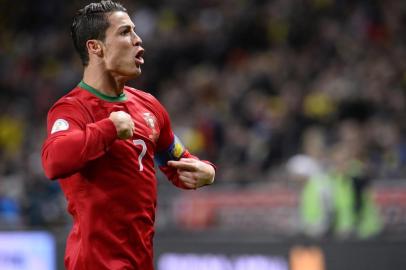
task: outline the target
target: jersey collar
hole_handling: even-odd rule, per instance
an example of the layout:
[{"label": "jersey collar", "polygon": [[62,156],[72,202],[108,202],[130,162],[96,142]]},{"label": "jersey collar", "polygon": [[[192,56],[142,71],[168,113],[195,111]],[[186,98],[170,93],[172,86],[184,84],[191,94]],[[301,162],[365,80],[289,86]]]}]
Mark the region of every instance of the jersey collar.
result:
[{"label": "jersey collar", "polygon": [[127,97],[123,91],[119,96],[115,97],[109,96],[102,93],[98,90],[94,88],[82,81],[80,81],[80,82],[78,85],[79,87],[84,89],[95,95],[99,98],[103,100],[111,102],[126,101],[127,99]]}]

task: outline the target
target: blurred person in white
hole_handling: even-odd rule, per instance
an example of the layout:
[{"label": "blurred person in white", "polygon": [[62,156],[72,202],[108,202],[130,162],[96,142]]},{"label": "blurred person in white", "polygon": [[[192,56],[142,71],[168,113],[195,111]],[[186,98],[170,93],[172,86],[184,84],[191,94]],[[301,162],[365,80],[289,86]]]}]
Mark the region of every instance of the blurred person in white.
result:
[{"label": "blurred person in white", "polygon": [[301,222],[300,227],[301,232],[310,237],[323,237],[332,234],[340,238],[347,238],[353,236],[363,239],[371,237],[379,233],[383,227],[368,184],[369,180],[368,172],[365,160],[362,128],[359,123],[352,121],[343,121],[338,124],[337,141],[328,148],[323,130],[319,128],[309,128],[303,135],[303,153],[294,156],[287,162],[287,169],[294,179],[299,180],[303,185],[301,192],[299,209]]},{"label": "blurred person in white", "polygon": [[331,225],[331,215],[333,202],[332,195],[332,187],[330,179],[327,175],[325,169],[325,136],[322,128],[317,126],[308,128],[303,135],[302,144],[302,153],[292,156],[287,163],[287,170],[293,180],[297,181],[302,185],[301,189],[299,205],[300,226],[299,230],[306,235],[313,237],[322,237],[328,232]]}]

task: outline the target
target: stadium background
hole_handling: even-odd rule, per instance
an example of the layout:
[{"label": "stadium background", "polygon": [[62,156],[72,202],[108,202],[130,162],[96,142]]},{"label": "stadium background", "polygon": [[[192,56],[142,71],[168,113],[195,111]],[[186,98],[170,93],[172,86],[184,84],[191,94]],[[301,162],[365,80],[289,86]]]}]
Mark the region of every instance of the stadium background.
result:
[{"label": "stadium background", "polygon": [[[191,192],[178,191],[159,176],[159,197],[157,221],[156,250],[157,270],[182,269],[289,269],[293,270],[376,269],[405,269],[406,265],[406,165],[405,122],[406,110],[406,2],[399,0],[379,1],[369,0],[208,0],[192,1],[182,0],[146,1],[121,1],[129,10],[146,49],[143,75],[129,85],[151,92],[158,97],[170,112],[175,130],[191,151],[218,164],[217,182],[214,186]],[[38,269],[23,256],[27,252],[36,253],[42,244],[38,241],[20,257],[17,238],[7,238],[13,232],[48,232],[56,246],[54,269],[62,269],[64,242],[70,223],[58,184],[45,179],[40,164],[40,148],[44,138],[46,113],[51,104],[76,85],[81,78],[82,67],[70,41],[69,31],[72,15],[87,1],[0,0],[0,230],[0,269]],[[346,179],[340,182],[331,171],[340,171]],[[325,172],[324,180],[312,179],[321,170]]]}]

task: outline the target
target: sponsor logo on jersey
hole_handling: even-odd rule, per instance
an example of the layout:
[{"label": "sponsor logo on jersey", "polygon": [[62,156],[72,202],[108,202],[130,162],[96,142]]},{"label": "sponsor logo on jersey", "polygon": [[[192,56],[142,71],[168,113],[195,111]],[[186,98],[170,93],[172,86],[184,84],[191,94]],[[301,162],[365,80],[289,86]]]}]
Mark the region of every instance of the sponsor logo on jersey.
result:
[{"label": "sponsor logo on jersey", "polygon": [[59,131],[68,130],[69,126],[69,124],[66,120],[62,119],[57,119],[54,123],[51,130],[51,134],[52,134]]}]

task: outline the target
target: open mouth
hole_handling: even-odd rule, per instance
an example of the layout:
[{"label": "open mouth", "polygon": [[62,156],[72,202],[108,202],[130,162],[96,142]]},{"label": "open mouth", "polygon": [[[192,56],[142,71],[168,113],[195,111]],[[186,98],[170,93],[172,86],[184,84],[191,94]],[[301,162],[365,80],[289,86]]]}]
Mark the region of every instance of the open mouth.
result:
[{"label": "open mouth", "polygon": [[142,56],[143,56],[144,52],[144,50],[140,50],[136,55],[135,57],[135,61],[138,66],[144,64],[144,60]]}]

